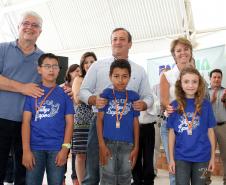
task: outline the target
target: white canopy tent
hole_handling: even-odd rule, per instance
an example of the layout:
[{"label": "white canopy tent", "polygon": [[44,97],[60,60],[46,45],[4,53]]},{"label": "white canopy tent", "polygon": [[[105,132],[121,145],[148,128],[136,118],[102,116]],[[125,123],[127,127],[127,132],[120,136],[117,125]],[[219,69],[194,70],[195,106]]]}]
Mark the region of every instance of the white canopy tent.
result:
[{"label": "white canopy tent", "polygon": [[130,54],[152,53],[153,56],[168,52],[170,43],[173,38],[184,35],[191,39],[194,44],[197,48],[207,47],[207,45],[216,45],[225,43],[226,37],[226,14],[223,8],[226,2],[222,0],[191,0],[101,0],[29,0],[0,0],[0,42],[13,40],[17,38],[17,25],[21,13],[27,10],[34,10],[44,18],[43,31],[38,41],[38,46],[43,50],[70,57],[70,62],[77,62],[83,52],[90,50],[96,52],[97,56],[102,57],[110,55],[110,35],[112,30],[117,27],[125,27],[130,31],[133,37],[133,46]]}]

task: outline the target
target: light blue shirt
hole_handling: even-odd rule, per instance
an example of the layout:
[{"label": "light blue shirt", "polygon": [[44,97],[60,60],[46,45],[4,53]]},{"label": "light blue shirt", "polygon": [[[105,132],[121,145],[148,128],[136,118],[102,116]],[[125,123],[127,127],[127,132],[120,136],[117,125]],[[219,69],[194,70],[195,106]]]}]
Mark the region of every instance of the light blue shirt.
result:
[{"label": "light blue shirt", "polygon": [[[16,41],[12,42],[0,43],[0,74],[5,77],[23,83],[36,82],[36,83],[40,81],[40,77],[37,72],[38,59],[43,52],[37,48],[35,51],[28,55],[24,55],[20,48],[18,46]],[[13,121],[22,122],[22,117],[23,107],[25,99],[25,96],[19,93],[4,91],[0,90],[0,100],[1,104],[0,109],[0,118],[9,120]]]},{"label": "light blue shirt", "polygon": [[[87,104],[88,104],[88,100],[90,96],[94,95],[98,95],[101,94],[104,89],[113,87],[112,86],[112,84],[109,78],[110,64],[114,61],[114,57],[110,57],[96,62],[91,66],[86,75],[83,81],[81,86],[79,95],[81,100]],[[147,103],[147,107],[151,107],[153,103],[153,96],[152,96],[150,87],[147,74],[143,68],[137,64],[129,60],[128,60],[131,66],[131,77],[127,87],[128,90],[132,90],[138,93],[140,97],[140,99]]]},{"label": "light blue shirt", "polygon": [[[222,87],[218,89],[217,94],[217,98],[215,102],[213,104],[212,102],[212,106],[214,113],[215,117],[218,123],[219,122],[225,122],[226,120],[226,109],[224,105],[221,101],[221,99],[224,93],[225,88]],[[209,88],[210,97],[212,97],[213,91],[214,93],[213,89]]]}]

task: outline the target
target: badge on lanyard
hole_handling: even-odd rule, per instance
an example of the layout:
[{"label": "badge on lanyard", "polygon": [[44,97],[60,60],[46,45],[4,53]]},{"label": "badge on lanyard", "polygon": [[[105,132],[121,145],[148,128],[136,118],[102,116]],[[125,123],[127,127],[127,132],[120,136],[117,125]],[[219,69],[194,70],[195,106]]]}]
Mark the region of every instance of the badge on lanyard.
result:
[{"label": "badge on lanyard", "polygon": [[188,121],[188,126],[187,133],[188,135],[192,135],[192,125],[193,125],[191,121]]},{"label": "badge on lanyard", "polygon": [[192,121],[188,121],[188,118],[183,108],[183,114],[185,118],[187,125],[187,134],[190,136],[192,136],[192,130],[195,117],[197,113],[197,109],[195,112],[192,117]]},{"label": "badge on lanyard", "polygon": [[116,121],[116,128],[120,128],[120,121]]},{"label": "badge on lanyard", "polygon": [[[115,93],[113,88],[113,93],[115,106],[116,112],[116,128],[120,128],[120,121],[122,118],[123,114],[125,110],[126,104],[128,100],[128,93],[126,90],[126,99],[125,99],[122,111],[120,113],[116,98]],[[118,115],[119,113],[120,117]]]}]

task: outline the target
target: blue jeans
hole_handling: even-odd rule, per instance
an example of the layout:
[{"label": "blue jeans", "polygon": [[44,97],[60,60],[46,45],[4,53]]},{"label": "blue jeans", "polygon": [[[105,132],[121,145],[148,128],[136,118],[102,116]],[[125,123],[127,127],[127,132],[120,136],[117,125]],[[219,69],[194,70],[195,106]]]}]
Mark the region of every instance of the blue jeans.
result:
[{"label": "blue jeans", "polygon": [[100,173],[101,178],[100,185],[130,185],[131,183],[132,176],[131,167],[131,163],[129,160],[130,154],[132,150],[133,146],[133,144],[125,143],[127,142],[112,141],[106,140],[105,142],[110,151],[112,156],[108,159],[107,164],[103,166],[101,166],[101,175]]},{"label": "blue jeans", "polygon": [[45,170],[46,168],[46,170],[48,185],[61,185],[64,178],[65,166],[65,165],[58,167],[56,166],[55,161],[57,155],[59,151],[32,151],[35,158],[35,165],[33,169],[31,170],[27,170],[26,173],[26,181],[27,185],[42,185],[43,178]]},{"label": "blue jeans", "polygon": [[99,183],[100,178],[99,173],[99,148],[97,135],[96,126],[96,117],[91,124],[88,136],[87,150],[86,167],[86,172],[84,180],[82,181],[82,185],[98,185]]},{"label": "blue jeans", "polygon": [[[169,162],[169,157],[168,142],[168,128],[166,126],[166,120],[164,121],[163,122],[161,126],[160,132],[162,141],[163,148],[164,148],[167,159],[168,164]],[[170,181],[170,185],[175,185],[175,175],[173,174],[169,174]]]},{"label": "blue jeans", "polygon": [[190,181],[191,181],[191,185],[205,185],[207,172],[208,164],[208,162],[191,162],[176,160],[176,175],[175,173],[176,180],[176,184],[179,185],[190,185]]}]

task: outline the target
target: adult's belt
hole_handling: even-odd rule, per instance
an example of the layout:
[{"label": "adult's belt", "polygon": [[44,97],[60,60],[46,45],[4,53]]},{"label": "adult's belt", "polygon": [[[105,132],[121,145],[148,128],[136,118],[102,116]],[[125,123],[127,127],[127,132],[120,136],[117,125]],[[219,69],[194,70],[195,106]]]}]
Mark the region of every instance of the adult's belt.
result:
[{"label": "adult's belt", "polygon": [[140,123],[139,126],[142,127],[150,127],[148,126],[152,125],[156,124],[156,122],[152,122],[150,123]]},{"label": "adult's belt", "polygon": [[226,123],[226,121],[224,122],[218,122],[217,125],[220,126]]}]

